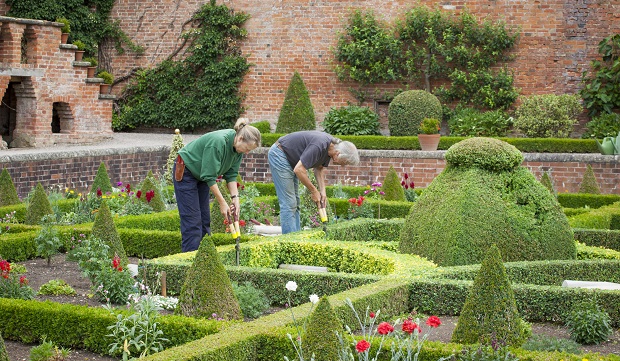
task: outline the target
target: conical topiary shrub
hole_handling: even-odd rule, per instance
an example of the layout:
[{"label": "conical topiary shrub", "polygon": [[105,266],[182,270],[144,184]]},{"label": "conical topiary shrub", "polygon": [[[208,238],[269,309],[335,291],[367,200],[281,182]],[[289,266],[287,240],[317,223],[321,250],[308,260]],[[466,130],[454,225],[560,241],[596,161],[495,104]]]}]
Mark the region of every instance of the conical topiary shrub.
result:
[{"label": "conical topiary shrub", "polygon": [[105,164],[101,162],[96,174],[95,178],[91,187],[90,193],[96,193],[99,188],[103,194],[108,192],[112,192],[112,186]]},{"label": "conical topiary shrub", "polygon": [[401,184],[401,182],[393,166],[390,166],[382,185],[382,190],[384,193],[384,199],[391,201],[406,201],[404,190]]},{"label": "conical topiary shrub", "polygon": [[299,73],[295,72],[287,90],[282,108],[281,108],[276,127],[276,133],[289,133],[304,130],[316,130],[316,123],[314,109],[310,100],[308,91]]},{"label": "conical topiary shrub", "polygon": [[520,347],[531,334],[531,327],[523,321],[519,315],[512,287],[507,277],[505,268],[502,261],[499,249],[496,245],[492,245],[489,249],[471,288],[468,296],[462,309],[455,329],[452,335],[452,342],[467,344],[490,341],[493,334],[499,340],[505,341],[507,345]]},{"label": "conical topiary shrub", "polygon": [[216,200],[211,203],[210,218],[210,225],[211,233],[226,233],[226,226],[224,222],[224,218],[221,213],[219,204]]},{"label": "conical topiary shrub", "polygon": [[600,188],[593,171],[592,167],[588,164],[581,183],[579,189],[578,193],[599,194],[601,193]]},{"label": "conical topiary shrub", "polygon": [[306,328],[305,334],[303,341],[304,355],[308,355],[308,359],[314,354],[316,361],[325,360],[338,360],[339,341],[336,332],[342,333],[342,326],[326,296],[323,296],[319,301],[315,309],[310,316]]},{"label": "conical topiary shrub", "polygon": [[10,361],[8,357],[8,352],[7,354],[5,343],[0,333],[0,361]]},{"label": "conical topiary shrub", "polygon": [[548,172],[544,172],[542,176],[540,181],[542,185],[546,187],[551,193],[553,195],[557,198],[557,193],[553,184],[551,177]]},{"label": "conical topiary shrub", "polygon": [[234,294],[231,282],[210,237],[204,237],[197,251],[193,264],[187,272],[181,291],[177,308],[175,312],[184,316],[209,318],[215,316],[226,319],[242,319],[243,316],[237,299]]},{"label": "conical topiary shrub", "polygon": [[172,172],[174,164],[176,160],[178,155],[178,151],[185,146],[183,138],[180,133],[180,129],[175,129],[175,134],[173,137],[172,143],[170,151],[164,171],[165,171],[165,179],[168,184],[172,184],[173,176]]},{"label": "conical topiary shrub", "polygon": [[30,200],[28,204],[27,211],[25,219],[25,224],[35,225],[39,223],[43,216],[49,214],[53,214],[53,211],[51,205],[44,189],[40,183],[38,183]]},{"label": "conical topiary shrub", "polygon": [[[153,171],[149,171],[145,179],[142,183],[140,188],[141,192],[141,197],[140,199],[147,203],[152,207],[155,212],[160,212],[164,211],[166,207],[164,202],[160,191],[156,184],[157,182],[152,172]],[[150,192],[153,191],[152,196],[148,195],[147,197],[147,192]]]},{"label": "conical topiary shrub", "polygon": [[6,168],[3,169],[0,175],[0,207],[5,206],[16,204],[20,203],[19,197],[13,182]]},{"label": "conical topiary shrub", "polygon": [[112,218],[111,213],[106,201],[104,199],[96,215],[92,229],[92,236],[101,240],[107,245],[109,246],[109,254],[111,260],[117,254],[121,260],[121,266],[126,267],[128,263],[128,259],[121,241]]}]

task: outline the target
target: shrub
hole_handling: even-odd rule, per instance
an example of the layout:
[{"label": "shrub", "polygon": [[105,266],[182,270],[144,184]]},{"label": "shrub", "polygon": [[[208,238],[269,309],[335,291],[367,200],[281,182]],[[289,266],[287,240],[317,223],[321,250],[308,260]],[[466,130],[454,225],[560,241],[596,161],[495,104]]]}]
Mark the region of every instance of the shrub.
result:
[{"label": "shrub", "polygon": [[53,215],[47,215],[42,218],[42,226],[34,240],[35,241],[37,256],[47,259],[47,265],[50,266],[52,256],[59,253],[62,243],[58,236],[58,231],[54,227],[53,223],[54,217]]},{"label": "shrub", "polygon": [[529,137],[536,138],[567,138],[572,131],[574,125],[577,121],[576,116],[582,112],[583,108],[577,95],[562,95],[546,94],[544,95],[535,95],[527,97],[523,97],[521,105],[517,109],[515,114],[514,127]]},{"label": "shrub", "polygon": [[44,215],[53,214],[53,210],[45,192],[42,185],[38,183],[34,190],[34,193],[29,202],[28,205],[25,221],[26,224],[34,225],[38,224]]},{"label": "shrub", "polygon": [[251,283],[247,281],[240,285],[235,282],[232,283],[233,291],[239,303],[242,312],[245,317],[253,319],[259,317],[269,308],[270,304],[269,300],[263,291],[254,287]]},{"label": "shrub", "polygon": [[338,318],[327,297],[323,296],[319,301],[315,309],[310,316],[307,322],[305,336],[303,341],[304,355],[314,355],[316,360],[338,360],[339,341],[336,332],[342,333],[342,329],[341,322]]},{"label": "shrub", "polygon": [[440,120],[436,118],[424,118],[421,123],[420,126],[420,130],[421,134],[438,134],[440,131]]},{"label": "shrub", "polygon": [[545,335],[533,335],[527,342],[520,347],[525,350],[536,351],[554,352],[553,351],[570,353],[573,354],[581,354],[580,346],[577,342],[567,339],[550,337]]},{"label": "shrub", "polygon": [[227,319],[242,319],[242,313],[238,302],[234,294],[231,282],[210,237],[206,237],[201,243],[195,257],[193,264],[187,272],[181,291],[177,308],[174,313],[192,317],[202,317],[206,318],[215,316]]},{"label": "shrub", "polygon": [[590,164],[588,164],[584,173],[582,180],[580,184],[578,193],[597,194],[601,194],[600,188],[595,176],[592,168]]},{"label": "shrub", "polygon": [[314,111],[309,95],[308,91],[299,73],[296,71],[293,76],[290,83],[285,96],[284,102],[280,111],[276,128],[276,133],[289,133],[304,130],[312,130],[316,129],[316,123]]},{"label": "shrub", "polygon": [[102,240],[109,248],[109,258],[111,259],[116,255],[120,258],[122,267],[126,267],[128,263],[128,259],[112,218],[107,202],[104,199],[96,215],[92,228],[92,237]]},{"label": "shrub", "polygon": [[527,168],[519,165],[522,155],[513,147],[498,140],[482,138],[471,138],[454,145],[445,153],[446,167],[414,202],[402,228],[399,247],[401,252],[415,254],[425,257],[442,266],[460,265],[480,263],[491,244],[496,244],[501,251],[505,261],[515,261],[557,259],[573,259],[577,256],[572,232],[568,221],[556,199],[541,185]]},{"label": "shrub", "polygon": [[381,188],[384,193],[384,199],[390,201],[405,201],[405,194],[404,189],[398,176],[393,166],[391,166],[387,173],[383,182],[382,188]]},{"label": "shrub", "polygon": [[112,84],[114,80],[114,76],[110,73],[106,71],[102,71],[97,74],[98,79],[99,78],[102,78],[104,84]]},{"label": "shrub", "polygon": [[64,24],[63,25],[61,28],[61,32],[64,33],[70,33],[71,31],[70,24],[69,20],[63,17],[64,18],[58,18],[57,17],[56,22]]},{"label": "shrub", "polygon": [[62,279],[53,279],[42,285],[39,289],[38,294],[45,295],[52,295],[56,296],[61,295],[75,295],[76,291]]},{"label": "shrub", "polygon": [[441,119],[442,115],[442,109],[441,104],[436,96],[428,92],[421,90],[409,90],[399,94],[393,99],[388,108],[388,124],[391,136],[400,136],[415,135],[419,134],[420,124],[424,118],[434,118]]},{"label": "shrub", "polygon": [[68,349],[60,348],[50,341],[46,341],[44,338],[41,344],[32,348],[29,355],[29,361],[64,361],[68,356],[70,352]]},{"label": "shrub", "polygon": [[452,335],[452,342],[471,344],[483,341],[489,341],[493,335],[499,340],[505,341],[509,345],[519,347],[531,335],[531,328],[523,321],[519,315],[513,291],[505,270],[498,246],[492,245],[488,251],[483,261],[461,311],[456,327]]},{"label": "shrub", "polygon": [[96,194],[98,189],[104,194],[108,192],[112,192],[112,185],[104,162],[101,162],[90,190],[90,194]]},{"label": "shrub", "polygon": [[251,125],[258,129],[260,133],[264,133],[266,134],[271,133],[271,125],[269,121],[268,120],[264,120],[264,121],[255,122],[250,124]]},{"label": "shrub", "polygon": [[455,112],[448,121],[448,125],[450,130],[450,135],[456,136],[496,137],[505,137],[510,129],[513,122],[513,118],[509,116],[503,111],[499,110],[482,112],[472,108],[464,108]]},{"label": "shrub", "polygon": [[140,199],[145,202],[156,212],[160,212],[164,211],[166,207],[162,198],[162,193],[157,185],[157,181],[153,174],[150,170],[141,185],[141,195]]},{"label": "shrub", "polygon": [[379,116],[368,107],[350,105],[345,107],[335,108],[331,108],[321,124],[326,132],[335,135],[379,135]]},{"label": "shrub", "polygon": [[73,45],[75,45],[76,46],[78,51],[84,51],[86,47],[86,44],[83,42],[79,40],[75,40],[74,42],[73,40]]},{"label": "shrub", "polygon": [[598,344],[605,341],[613,332],[610,317],[608,313],[601,309],[595,300],[588,300],[580,303],[574,306],[567,319],[566,323],[570,330],[572,339],[581,344]]},{"label": "shrub", "polygon": [[98,65],[98,61],[97,58],[93,57],[85,57],[82,61],[89,62],[91,67],[96,67]]},{"label": "shrub", "polygon": [[620,57],[620,34],[616,33],[609,36],[601,40],[598,45],[598,49],[600,57],[597,56],[595,60],[591,61],[592,72],[583,71],[582,76],[582,86],[580,93],[590,116],[596,115],[602,113],[611,113],[616,109],[620,108],[620,92],[617,81],[620,71],[618,64]]},{"label": "shrub", "polygon": [[593,119],[585,124],[586,130],[582,136],[582,138],[587,139],[591,138],[600,139],[611,136],[617,136],[620,131],[620,114],[612,113],[605,113],[598,116],[591,118]]},{"label": "shrub", "polygon": [[0,207],[16,204],[20,203],[19,197],[13,182],[6,168],[4,168],[0,174]]}]

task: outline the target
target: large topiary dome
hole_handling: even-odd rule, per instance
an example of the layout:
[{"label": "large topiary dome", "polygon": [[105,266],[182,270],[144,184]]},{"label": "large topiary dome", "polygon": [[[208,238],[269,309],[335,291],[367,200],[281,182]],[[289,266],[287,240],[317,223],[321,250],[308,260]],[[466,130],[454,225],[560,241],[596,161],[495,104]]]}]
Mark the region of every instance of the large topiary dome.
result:
[{"label": "large topiary dome", "polygon": [[423,90],[408,90],[397,95],[390,103],[388,110],[388,126],[391,136],[412,136],[418,134],[420,125],[424,118],[431,118],[442,119],[442,107],[440,101],[435,95]]},{"label": "large topiary dome", "polygon": [[544,186],[538,182],[531,172],[520,164],[524,158],[517,149],[505,142],[489,138],[470,138],[454,145],[445,153],[446,168],[425,190],[414,205],[404,224],[400,239],[400,252],[421,255],[442,266],[462,265],[480,263],[486,251],[493,243],[497,244],[505,261],[541,260],[548,259],[575,259],[576,249],[571,228],[558,202]]}]

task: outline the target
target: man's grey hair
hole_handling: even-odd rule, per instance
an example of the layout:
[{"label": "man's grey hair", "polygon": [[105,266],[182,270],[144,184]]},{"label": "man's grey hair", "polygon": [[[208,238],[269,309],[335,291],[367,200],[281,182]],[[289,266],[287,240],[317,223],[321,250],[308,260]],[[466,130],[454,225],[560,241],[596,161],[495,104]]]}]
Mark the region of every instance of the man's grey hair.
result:
[{"label": "man's grey hair", "polygon": [[357,149],[355,145],[351,142],[347,141],[343,141],[335,137],[332,142],[334,144],[335,150],[339,151],[338,159],[345,165],[358,165],[360,162],[359,154]]}]

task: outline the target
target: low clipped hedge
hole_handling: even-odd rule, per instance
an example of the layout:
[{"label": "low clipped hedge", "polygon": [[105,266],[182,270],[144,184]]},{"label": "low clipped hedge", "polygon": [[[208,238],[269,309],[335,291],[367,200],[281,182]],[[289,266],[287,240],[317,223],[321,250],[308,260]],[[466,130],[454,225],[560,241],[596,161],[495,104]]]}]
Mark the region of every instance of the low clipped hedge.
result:
[{"label": "low clipped hedge", "polygon": [[120,217],[114,217],[114,223],[117,228],[127,228],[149,230],[155,230],[176,232],[180,232],[180,217],[177,209],[155,213],[139,215],[131,215]]},{"label": "low clipped hedge", "polygon": [[586,207],[593,208],[598,208],[615,203],[620,201],[620,195],[612,194],[598,194],[576,193],[558,193],[557,196],[558,201],[562,207],[569,208],[582,208]]},{"label": "low clipped hedge", "polygon": [[[110,332],[107,327],[116,323],[116,318],[103,308],[96,308],[85,306],[57,303],[46,301],[7,299],[0,298],[0,317],[3,321],[0,325],[0,332],[3,338],[15,340],[26,343],[34,343],[45,338],[59,346],[84,349],[101,354],[107,354],[112,339],[106,337]],[[158,318],[159,326],[164,333],[164,337],[168,338],[170,347],[180,345],[220,331],[227,324],[213,320],[197,319],[178,316],[166,315]]]},{"label": "low clipped hedge", "polygon": [[392,219],[367,219],[360,218],[349,221],[336,223],[328,226],[328,230],[327,235],[329,239],[345,241],[358,241],[369,242],[380,241],[391,242],[398,241],[400,237],[400,231],[404,221],[402,218]]},{"label": "low clipped hedge", "polygon": [[584,244],[589,246],[602,247],[616,251],[620,251],[620,230],[603,230],[581,229],[578,228],[573,230],[576,240]]},{"label": "low clipped hedge", "polygon": [[586,213],[580,214],[569,218],[569,223],[573,228],[596,229],[601,229],[616,230],[620,229],[620,202],[616,202],[616,203],[598,208]]}]

